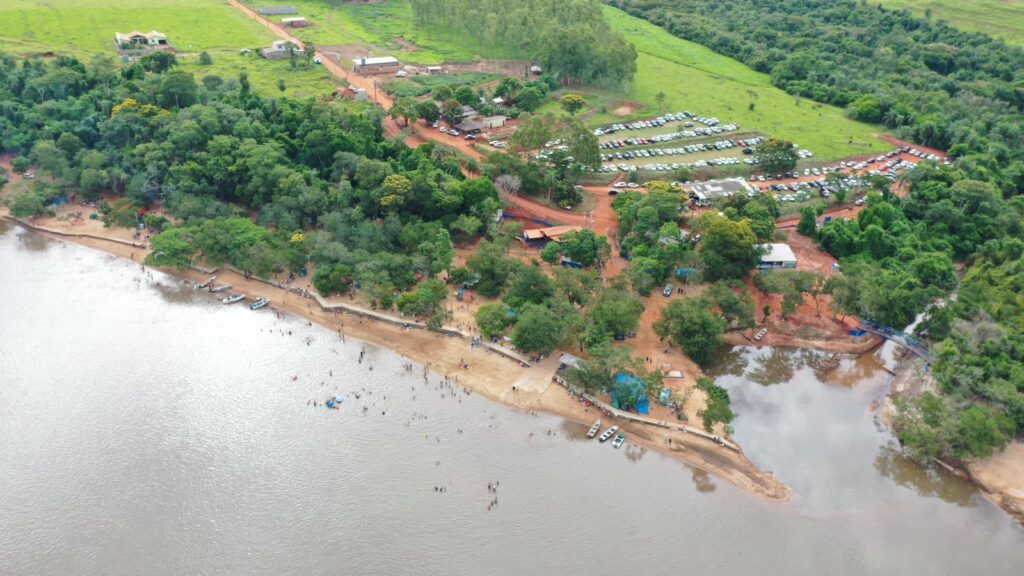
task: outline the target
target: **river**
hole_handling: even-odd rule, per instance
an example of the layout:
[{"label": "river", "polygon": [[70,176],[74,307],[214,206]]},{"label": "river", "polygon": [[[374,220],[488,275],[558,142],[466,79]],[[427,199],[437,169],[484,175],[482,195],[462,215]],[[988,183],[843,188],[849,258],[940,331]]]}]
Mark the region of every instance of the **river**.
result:
[{"label": "river", "polygon": [[[956,477],[927,473],[900,458],[868,406],[885,393],[887,350],[856,360],[812,352],[738,348],[721,354],[712,372],[734,397],[736,438],[755,462],[773,471],[795,491],[791,503],[764,502],[717,478],[633,445],[619,451],[584,438],[585,428],[556,417],[519,412],[442,385],[435,374],[425,386],[421,367],[406,371],[403,358],[288,317],[218,303],[174,278],[89,249],[50,240],[0,223],[0,539],[0,573],[5,575],[450,574],[677,574],[698,570],[723,574],[1021,574],[1024,570],[1024,529]],[[335,412],[309,403],[342,394],[344,408]]]}]

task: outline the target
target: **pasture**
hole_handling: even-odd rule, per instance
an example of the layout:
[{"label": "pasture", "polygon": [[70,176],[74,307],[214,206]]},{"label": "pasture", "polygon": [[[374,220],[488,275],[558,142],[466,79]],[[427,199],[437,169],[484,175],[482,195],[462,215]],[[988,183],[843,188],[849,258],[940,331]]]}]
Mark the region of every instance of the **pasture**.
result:
[{"label": "pasture", "polygon": [[1024,2],[1017,0],[972,0],[968,2],[952,0],[874,0],[884,6],[892,8],[908,8],[921,17],[929,10],[933,21],[942,20],[962,30],[983,32],[1000,39],[1012,45],[1024,46]]},{"label": "pasture", "polygon": [[272,34],[225,3],[218,0],[122,0],[115,2],[100,0],[4,0],[0,5],[0,19],[4,24],[0,32],[0,44],[11,49],[22,46],[69,52],[104,52],[112,55],[114,32],[122,32],[159,30],[168,36],[169,41],[181,52],[226,49],[254,48],[268,45],[274,38]]},{"label": "pasture", "polygon": [[791,140],[812,151],[821,159],[832,159],[884,150],[891,147],[873,136],[883,128],[850,120],[841,109],[805,100],[800,101],[771,85],[769,77],[700,45],[677,38],[665,30],[606,5],[605,16],[613,28],[623,33],[636,47],[639,54],[637,73],[626,98],[647,104],[652,116],[661,111],[654,108],[659,92],[664,94],[664,112],[688,110],[697,114],[719,117],[723,122],[736,123],[746,129]]}]

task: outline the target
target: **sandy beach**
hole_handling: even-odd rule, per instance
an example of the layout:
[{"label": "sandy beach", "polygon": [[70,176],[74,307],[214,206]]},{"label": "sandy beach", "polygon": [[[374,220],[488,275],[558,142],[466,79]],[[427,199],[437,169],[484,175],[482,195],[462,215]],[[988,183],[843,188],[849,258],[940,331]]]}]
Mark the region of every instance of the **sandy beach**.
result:
[{"label": "sandy beach", "polygon": [[[218,270],[218,281],[230,283],[235,293],[245,293],[250,301],[262,296],[270,299],[275,310],[304,318],[338,334],[338,338],[353,338],[384,347],[453,380],[471,391],[518,410],[548,412],[588,426],[602,414],[586,406],[553,381],[557,366],[557,352],[533,367],[525,368],[515,361],[483,348],[473,348],[463,338],[415,329],[409,330],[398,325],[325,309],[313,300],[227,270]],[[628,435],[629,441],[718,476],[754,495],[773,500],[787,500],[791,491],[773,474],[761,470],[741,453],[718,445],[696,435],[633,422],[617,422]],[[134,239],[132,230],[104,228],[100,222],[92,220],[74,222],[67,219],[43,218],[24,223],[10,217],[6,208],[0,207],[0,215],[9,221],[32,228],[43,236],[74,243],[141,263],[149,252],[142,239]],[[195,270],[163,270],[181,279],[198,282],[210,276]],[[668,409],[655,405],[651,417],[666,419]]]}]

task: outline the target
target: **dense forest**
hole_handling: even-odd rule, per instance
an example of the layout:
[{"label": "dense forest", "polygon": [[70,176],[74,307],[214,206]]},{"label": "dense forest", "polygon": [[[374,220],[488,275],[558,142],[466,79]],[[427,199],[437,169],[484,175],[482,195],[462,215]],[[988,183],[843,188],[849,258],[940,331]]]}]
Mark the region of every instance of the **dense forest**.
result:
[{"label": "dense forest", "polygon": [[637,55],[635,49],[619,33],[613,32],[603,18],[598,0],[571,0],[556,2],[548,0],[411,0],[417,25],[464,35],[485,46],[538,62],[565,83],[627,85],[635,73]]},{"label": "dense forest", "polygon": [[[453,238],[473,238],[492,229],[500,203],[494,185],[487,179],[466,180],[457,159],[429,144],[415,149],[382,137],[381,111],[367,105],[266,98],[251,93],[245,73],[228,80],[208,75],[198,82],[161,56],[120,69],[107,57],[98,57],[85,64],[73,58],[17,60],[9,56],[0,59],[0,147],[25,154],[15,162],[36,165],[41,175],[29,192],[13,199],[12,211],[19,217],[44,212],[57,198],[98,200],[111,225],[134,226],[139,211],[160,201],[178,224],[152,239],[155,263],[183,267],[196,257],[213,264],[230,263],[259,275],[288,271],[301,272],[310,260],[316,263],[315,285],[325,293],[341,292],[357,282],[374,302],[390,307],[392,295],[451,266]],[[169,223],[151,218],[146,221],[154,228],[167,228]],[[99,195],[109,190],[121,196],[108,200]]]},{"label": "dense forest", "polygon": [[[1024,431],[1024,313],[1020,301],[1023,266],[1021,244],[1024,187],[1024,52],[981,34],[963,32],[942,24],[861,2],[822,0],[614,0],[610,3],[771,75],[772,82],[795,96],[845,107],[853,118],[880,123],[915,142],[948,150],[956,162],[954,167],[920,167],[898,184],[909,187],[909,196],[900,198],[882,181],[857,219],[801,228],[841,261],[844,269],[827,287],[840,311],[901,328],[927,309],[928,313],[918,332],[932,341],[938,358],[933,370],[942,391],[905,402],[897,431],[907,451],[921,458],[938,455],[957,458],[988,455]],[[955,290],[957,296],[943,305],[928,306]],[[959,279],[956,262],[967,268]]]}]

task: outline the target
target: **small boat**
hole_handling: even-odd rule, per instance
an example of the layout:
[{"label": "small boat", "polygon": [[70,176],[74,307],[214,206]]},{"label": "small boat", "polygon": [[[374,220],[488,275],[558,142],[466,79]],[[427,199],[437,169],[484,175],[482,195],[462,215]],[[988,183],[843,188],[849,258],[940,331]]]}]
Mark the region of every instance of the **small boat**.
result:
[{"label": "small boat", "polygon": [[232,286],[229,284],[225,284],[220,286],[211,286],[208,290],[212,293],[216,293],[223,292],[229,290]]},{"label": "small boat", "polygon": [[597,420],[591,427],[587,433],[587,438],[594,438],[597,434],[600,429],[601,425],[601,421]]},{"label": "small boat", "polygon": [[245,299],[245,294],[238,294],[236,295],[232,295],[225,298],[221,300],[224,305],[232,304],[240,301]]},{"label": "small boat", "polygon": [[197,285],[198,290],[199,289],[203,289],[207,288],[213,284],[216,279],[216,276],[212,276],[214,277],[211,277],[205,281]]},{"label": "small boat", "polygon": [[614,448],[618,449],[623,445],[625,441],[625,437],[626,437],[624,433],[619,433],[614,440],[612,444]]},{"label": "small boat", "polygon": [[599,437],[599,441],[603,443],[610,439],[620,429],[617,425],[609,428]]},{"label": "small boat", "polygon": [[251,310],[258,310],[266,306],[270,303],[269,299],[263,298],[265,297],[261,297],[249,306]]}]

